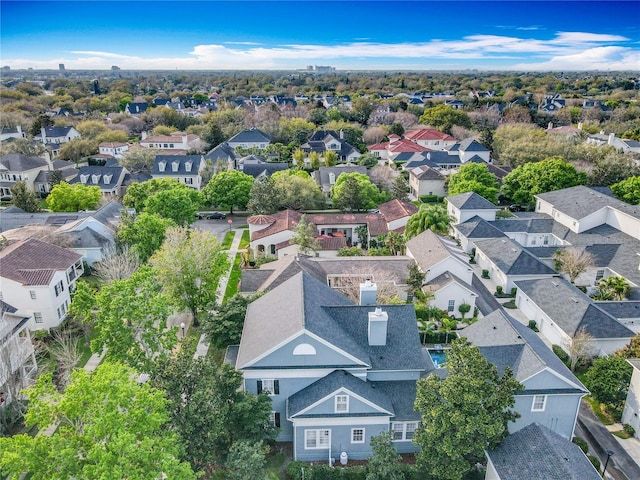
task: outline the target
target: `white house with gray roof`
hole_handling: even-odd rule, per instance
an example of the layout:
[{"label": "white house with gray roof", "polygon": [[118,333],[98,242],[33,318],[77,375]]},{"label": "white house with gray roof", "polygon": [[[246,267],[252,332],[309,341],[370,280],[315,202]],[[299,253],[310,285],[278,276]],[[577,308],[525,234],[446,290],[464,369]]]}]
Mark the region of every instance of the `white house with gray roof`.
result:
[{"label": "white house with gray roof", "polygon": [[493,221],[496,217],[496,213],[499,208],[481,196],[474,192],[467,192],[456,195],[447,197],[447,214],[453,218],[452,224],[457,224],[462,223],[476,216],[488,221]]},{"label": "white house with gray roof", "polygon": [[254,148],[265,149],[270,143],[270,136],[256,128],[251,128],[253,129],[244,130],[231,138],[225,143],[235,150],[237,147],[248,148]]},{"label": "white house with gray roof", "polygon": [[247,310],[240,346],[230,346],[225,359],[243,373],[245,390],[254,394],[265,392],[271,396],[273,412],[272,421],[281,429],[277,440],[293,442],[294,459],[306,461],[326,461],[345,452],[350,459],[364,459],[371,455],[371,437],[387,431],[393,432],[394,444],[399,452],[414,452],[417,447],[411,443],[421,415],[414,410],[416,382],[427,370],[434,370],[433,363],[421,348],[413,305],[376,305],[376,287],[364,285],[359,306],[303,270],[250,304]]},{"label": "white house with gray roof", "polygon": [[510,316],[503,310],[497,310],[459,332],[461,337],[465,337],[480,350],[485,359],[496,366],[500,375],[508,366],[512,371],[515,379],[525,387],[515,395],[515,404],[513,409],[521,415],[515,422],[509,423],[508,427],[511,434],[537,422],[567,439],[572,439],[581,398],[590,393],[543,341],[530,329]]},{"label": "white house with gray roof", "polygon": [[199,191],[202,187],[202,172],[206,166],[203,155],[156,155],[151,170],[152,178],[171,178],[175,179],[191,188]]},{"label": "white house with gray roof", "polygon": [[549,480],[553,479],[572,480],[601,480],[601,476],[594,466],[579,447],[568,439],[561,436],[544,426],[534,423],[507,437],[501,445],[487,452],[487,468],[485,480]]},{"label": "white house with gray roof", "polygon": [[629,344],[630,340],[635,333],[589,297],[576,287],[562,278],[557,277],[534,280],[517,281],[516,305],[528,319],[535,320],[540,333],[551,343],[558,345],[566,350],[572,339],[578,332],[583,331],[591,336],[594,354],[604,354],[609,355]]}]

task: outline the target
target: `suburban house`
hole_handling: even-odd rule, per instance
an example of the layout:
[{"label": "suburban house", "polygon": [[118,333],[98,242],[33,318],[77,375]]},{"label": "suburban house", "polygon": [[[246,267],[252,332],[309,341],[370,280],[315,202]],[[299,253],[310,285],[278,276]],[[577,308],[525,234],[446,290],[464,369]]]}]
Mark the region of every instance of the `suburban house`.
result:
[{"label": "suburban house", "polygon": [[63,144],[69,142],[74,139],[81,137],[81,133],[72,126],[66,126],[62,127],[58,126],[51,126],[47,127],[42,127],[39,135],[34,136],[34,140],[46,145],[51,144]]},{"label": "suburban house", "polygon": [[529,319],[534,320],[541,334],[550,342],[565,348],[576,334],[581,331],[591,335],[594,354],[601,355],[609,355],[629,344],[630,340],[636,333],[621,323],[598,304],[576,287],[561,277],[532,280],[516,281],[516,305]]},{"label": "suburban house", "polygon": [[539,109],[544,111],[548,113],[555,113],[559,110],[565,107],[565,99],[561,98],[560,94],[552,94],[550,95],[546,95],[542,102],[539,106]]},{"label": "suburban house", "polygon": [[2,410],[8,406],[13,400],[21,395],[21,391],[34,381],[37,368],[37,364],[28,326],[30,318],[17,313],[17,309],[0,299],[0,415],[2,415]]},{"label": "suburban house", "polygon": [[223,142],[211,150],[205,155],[205,159],[211,161],[214,165],[220,162],[226,164],[226,168],[233,169],[237,168],[236,162],[239,156],[235,152],[234,148],[231,147],[227,142]]},{"label": "suburban house", "polygon": [[486,453],[487,461],[487,468],[485,480],[548,480],[552,479],[581,480],[602,480],[600,474],[578,445],[574,444],[568,439],[537,423],[533,423],[509,436],[502,444]]},{"label": "suburban house", "polygon": [[357,149],[344,140],[344,135],[341,130],[339,134],[331,130],[326,131],[322,130],[314,132],[309,138],[308,141],[300,146],[301,150],[305,152],[306,156],[305,163],[308,163],[308,157],[311,152],[316,152],[322,157],[326,151],[330,150],[336,153],[339,161],[350,163],[356,161],[361,155]]},{"label": "suburban house", "polygon": [[367,148],[370,153],[384,161],[392,162],[399,161],[399,156],[403,154],[411,154],[429,152],[429,148],[420,145],[407,139],[402,139],[396,136],[392,136],[389,141],[370,145]]},{"label": "suburban house", "polygon": [[636,438],[640,438],[640,359],[628,359],[627,361],[632,365],[633,371],[622,416],[622,423],[627,424],[634,428]]},{"label": "suburban house", "polygon": [[103,142],[99,144],[99,154],[104,155],[108,155],[117,159],[122,158],[123,154],[128,151],[129,147],[128,144],[121,142]]},{"label": "suburban house", "polygon": [[206,166],[203,155],[156,155],[154,161],[151,171],[152,178],[171,178],[175,179],[191,188],[199,191],[202,187],[202,172]]},{"label": "suburban house", "polygon": [[312,177],[317,183],[324,194],[329,198],[331,193],[331,189],[340,175],[344,173],[354,173],[367,174],[367,170],[366,166],[350,165],[345,164],[331,167],[321,167],[317,170],[312,172]]},{"label": "suburban house", "polygon": [[558,275],[556,271],[527,250],[515,241],[505,236],[506,238],[482,240],[475,241],[475,261],[482,270],[486,270],[489,277],[506,292],[510,292],[517,281],[549,278]]},{"label": "suburban house", "polygon": [[138,116],[146,112],[149,106],[147,102],[132,102],[126,104],[124,111],[127,114],[135,116]]},{"label": "suburban house", "polygon": [[237,169],[242,172],[255,178],[263,176],[269,177],[277,172],[289,169],[289,164],[286,162],[268,162],[263,159],[265,158],[255,155],[248,155],[250,156],[243,157],[237,160]]},{"label": "suburban house", "polygon": [[60,171],[62,175],[62,180],[68,183],[77,175],[78,171],[74,162],[64,161],[66,160],[53,159],[55,160],[48,160],[48,168],[45,170],[41,170],[34,179],[34,190],[42,195],[50,192],[51,190],[50,177],[53,171]]},{"label": "suburban house", "polygon": [[254,148],[265,149],[270,143],[270,138],[267,134],[256,128],[253,128],[248,130],[244,130],[234,136],[225,143],[235,150],[239,147],[247,149],[250,148]]},{"label": "suburban house", "polygon": [[453,219],[452,222],[455,225],[462,223],[476,216],[488,221],[492,221],[496,219],[496,214],[499,208],[481,196],[474,192],[467,192],[452,196],[447,197],[447,213]]},{"label": "suburban house", "polygon": [[98,186],[103,197],[107,198],[120,197],[124,194],[123,185],[125,175],[129,172],[123,166],[83,166],[77,171],[78,175],[69,182],[75,184],[80,184],[88,186]]},{"label": "suburban house", "polygon": [[19,314],[34,319],[28,324],[31,330],[49,329],[58,326],[65,318],[71,300],[70,292],[75,289],[76,279],[84,272],[81,254],[32,238],[6,246],[0,253],[0,260],[2,264],[0,290],[3,300],[16,308]]},{"label": "suburban house", "polygon": [[445,176],[441,174],[438,170],[427,165],[417,166],[409,171],[409,178],[410,194],[414,200],[426,195],[446,196],[445,180]]},{"label": "suburban house", "polygon": [[422,129],[411,130],[404,133],[404,138],[430,150],[443,150],[456,144],[457,140],[452,136],[432,128],[420,128]]},{"label": "suburban house", "polygon": [[496,366],[501,376],[507,366],[512,370],[514,377],[525,387],[515,395],[514,410],[521,415],[516,421],[508,424],[509,432],[514,433],[534,423],[542,425],[569,440],[573,438],[581,398],[589,392],[548,346],[537,336],[535,332],[500,309],[495,311],[460,331],[459,335],[466,338],[479,349],[486,360]]},{"label": "suburban house", "polygon": [[415,260],[421,272],[425,275],[423,290],[434,295],[431,305],[435,306],[453,316],[461,319],[462,315],[458,309],[463,304],[470,305],[470,313],[475,307],[475,301],[478,295],[472,287],[473,271],[469,264],[469,256],[454,243],[439,236],[430,230],[427,230],[406,242],[407,255]]},{"label": "suburban house", "polygon": [[[356,229],[361,226],[366,226],[368,231],[368,238],[385,235],[390,231],[402,231],[408,219],[418,209],[413,204],[393,200],[379,206],[380,213],[362,213],[310,214],[306,215],[306,221],[316,226],[317,238],[321,248],[317,255],[324,256],[336,256],[339,249],[345,246],[355,245],[361,242]],[[251,216],[248,220],[252,251],[259,254],[263,253],[280,257],[298,253],[297,245],[291,243],[294,231],[302,216],[299,212],[291,210],[285,210],[269,215],[261,215]]]},{"label": "suburban house", "polygon": [[313,276],[320,281],[350,298],[359,298],[359,285],[368,281],[376,283],[379,295],[396,296],[403,300],[407,299],[407,290],[406,279],[409,273],[409,267],[414,261],[408,256],[380,256],[370,257],[366,256],[348,257],[318,257],[306,255],[289,255],[275,261],[264,264],[258,269],[243,269],[239,291],[246,295],[272,290],[293,276],[303,271]]},{"label": "suburban house", "polygon": [[600,146],[610,146],[625,153],[633,153],[640,154],[640,141],[629,139],[623,139],[616,137],[615,133],[613,132],[607,135],[602,132],[598,134],[589,135],[585,143]]},{"label": "suburban house", "polygon": [[277,440],[293,442],[293,459],[304,461],[326,461],[337,458],[364,459],[371,455],[371,437],[391,430],[395,447],[402,453],[414,452],[417,448],[412,441],[421,416],[414,409],[416,381],[434,366],[421,348],[413,305],[376,305],[376,285],[364,285],[359,306],[307,273],[300,272],[250,304],[247,310],[240,346],[229,346],[225,360],[243,373],[245,391],[255,394],[267,392],[272,398],[272,422],[281,429]]},{"label": "suburban house", "polygon": [[147,148],[151,148],[159,150],[164,154],[171,155],[181,155],[185,154],[190,150],[201,150],[201,138],[194,134],[189,134],[181,132],[174,132],[169,135],[159,135],[147,136],[147,132],[142,132],[140,146]]},{"label": "suburban house", "polygon": [[4,126],[0,128],[0,142],[10,139],[21,139],[25,138],[25,134],[22,130],[22,127],[19,125],[15,127],[10,127]]},{"label": "suburban house", "polygon": [[473,138],[469,138],[446,148],[449,153],[453,155],[457,154],[461,163],[474,162],[481,162],[490,163],[490,150]]},{"label": "suburban house", "polygon": [[0,196],[11,196],[10,188],[14,185],[16,181],[24,180],[31,191],[36,191],[34,184],[36,178],[41,171],[45,171],[49,169],[49,163],[41,157],[33,157],[15,153],[10,153],[0,157]]}]

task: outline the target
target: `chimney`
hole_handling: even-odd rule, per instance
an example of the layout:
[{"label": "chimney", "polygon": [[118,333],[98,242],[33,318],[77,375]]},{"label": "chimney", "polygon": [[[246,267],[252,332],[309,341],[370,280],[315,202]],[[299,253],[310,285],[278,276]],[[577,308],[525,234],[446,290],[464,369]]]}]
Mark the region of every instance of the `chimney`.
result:
[{"label": "chimney", "polygon": [[366,280],[365,283],[360,283],[360,305],[376,305],[377,293],[377,285],[373,283],[369,280]]},{"label": "chimney", "polygon": [[19,133],[21,138],[25,138],[25,136],[22,130],[22,129],[21,125],[17,125],[16,128],[18,135]]},{"label": "chimney", "polygon": [[368,313],[368,340],[370,346],[382,346],[386,345],[388,314],[378,307],[374,311]]},{"label": "chimney", "polygon": [[141,134],[141,140],[144,141],[147,137],[147,133],[146,131],[142,131]]},{"label": "chimney", "polygon": [[343,141],[344,137],[344,133],[343,129],[340,129],[339,136],[340,134],[340,139],[342,139]]},{"label": "chimney", "polygon": [[551,130],[553,129],[553,122],[549,122],[548,124],[548,128],[546,129]]},{"label": "chimney", "polygon": [[45,127],[41,127],[41,135],[42,143],[45,144],[46,144],[46,132]]},{"label": "chimney", "polygon": [[616,133],[612,132],[609,134],[608,141],[608,145],[613,145],[613,143],[615,138],[615,134]]}]

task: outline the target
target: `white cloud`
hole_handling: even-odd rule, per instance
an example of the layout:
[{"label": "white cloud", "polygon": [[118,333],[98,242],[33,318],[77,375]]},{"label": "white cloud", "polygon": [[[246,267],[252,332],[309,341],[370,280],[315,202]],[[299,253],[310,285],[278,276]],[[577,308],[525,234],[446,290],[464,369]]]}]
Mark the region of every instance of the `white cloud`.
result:
[{"label": "white cloud", "polygon": [[[513,36],[480,34],[468,36],[458,40],[431,40],[423,42],[386,43],[362,41],[331,45],[299,44],[268,46],[251,42],[226,42],[222,44],[197,45],[183,57],[147,58],[106,51],[74,50],[69,52],[76,57],[42,61],[4,59],[2,63],[17,68],[56,68],[58,63],[65,63],[68,69],[107,69],[116,62],[123,69],[259,69],[300,68],[313,63],[354,64],[362,68],[398,68],[402,65],[421,65],[425,68],[480,68],[574,70],[591,69],[639,69],[638,49],[619,45],[628,41],[624,36],[581,32],[558,32],[554,38],[546,40]],[[539,59],[538,63],[526,59]]]}]

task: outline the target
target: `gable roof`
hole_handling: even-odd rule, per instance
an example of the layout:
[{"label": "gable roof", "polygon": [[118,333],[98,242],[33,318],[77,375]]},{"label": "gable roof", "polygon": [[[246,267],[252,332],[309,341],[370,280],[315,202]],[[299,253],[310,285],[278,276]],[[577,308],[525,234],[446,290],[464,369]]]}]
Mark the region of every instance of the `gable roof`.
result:
[{"label": "gable roof", "polygon": [[497,367],[501,375],[507,366],[511,368],[517,381],[523,381],[547,368],[551,369],[571,383],[575,385],[576,391],[587,393],[587,389],[582,384],[553,351],[549,349],[535,332],[513,318],[503,310],[496,310],[488,315],[460,331],[460,336],[465,337],[472,343],[479,348],[486,359]]},{"label": "gable roof", "polygon": [[462,259],[469,257],[454,244],[447,241],[429,229],[425,231],[407,241],[406,244],[406,249],[415,260],[423,272],[425,272],[441,261],[449,257],[453,257],[464,264],[468,263]]},{"label": "gable roof", "polygon": [[0,252],[0,258],[2,265],[1,276],[26,285],[48,285],[57,271],[65,271],[83,257],[79,254],[57,246],[32,238],[10,245]]},{"label": "gable roof", "polygon": [[[44,127],[46,137],[64,137],[68,136],[71,131],[76,129],[72,126],[51,126],[47,127]],[[35,136],[41,138],[41,133]]]},{"label": "gable roof", "polygon": [[501,271],[507,275],[553,275],[557,272],[549,267],[534,256],[518,243],[507,237],[503,237],[498,240],[490,239],[475,241],[476,248],[488,257]]},{"label": "gable roof", "polygon": [[568,336],[572,336],[582,328],[596,339],[601,338],[630,338],[635,334],[619,322],[579,289],[562,278],[557,277],[544,279],[519,281],[515,283],[518,289],[528,297],[565,332]]},{"label": "gable roof", "polygon": [[435,180],[444,181],[445,177],[434,168],[425,164],[416,167],[410,170],[410,175],[414,176],[419,180]]},{"label": "gable roof", "polygon": [[314,172],[315,173],[314,178],[319,185],[331,185],[330,180],[330,174],[334,173],[335,177],[335,181],[342,173],[354,173],[367,174],[367,169],[365,166],[353,165],[345,165],[340,166],[324,167],[320,167],[318,171]]},{"label": "gable roof", "polygon": [[376,306],[359,306],[303,270],[250,304],[247,310],[237,362],[238,368],[245,368],[257,359],[295,335],[307,332],[317,336],[360,361],[352,365],[367,365],[376,370],[424,370],[426,366],[417,332],[415,311],[412,305],[391,305],[383,307],[389,316],[386,346],[369,346],[368,341],[368,314],[375,310]]},{"label": "gable roof", "polygon": [[223,142],[208,152],[204,157],[211,160],[219,160],[226,161],[230,158],[233,160],[235,160],[237,156],[234,149],[226,142]]},{"label": "gable roof", "polygon": [[47,167],[48,163],[47,161],[39,157],[26,156],[18,153],[8,153],[0,158],[0,164],[9,171],[16,172],[21,172],[39,168]]},{"label": "gable roof", "polygon": [[238,143],[258,143],[262,142],[266,143],[270,142],[270,136],[260,130],[256,128],[251,128],[253,129],[244,130],[231,138],[227,142]]},{"label": "gable roof", "polygon": [[459,143],[458,149],[461,151],[472,152],[488,152],[489,149],[476,140],[472,138],[467,138]]},{"label": "gable roof", "polygon": [[498,238],[506,236],[503,232],[494,225],[495,222],[489,222],[478,216],[475,216],[465,222],[460,224],[454,225],[453,228],[459,231],[464,237],[476,239],[491,238]]},{"label": "gable roof", "polygon": [[242,167],[242,172],[255,178],[265,175],[266,176],[270,176],[274,173],[285,170],[289,169],[289,164],[285,162],[281,163],[271,162],[261,162],[256,164],[244,164]]},{"label": "gable roof", "polygon": [[446,197],[447,201],[460,210],[498,210],[499,208],[475,192],[467,192],[452,196]]},{"label": "gable roof", "polygon": [[435,129],[431,128],[423,128],[415,130],[411,130],[404,133],[404,138],[415,141],[422,140],[434,140],[451,141],[455,141],[455,138],[447,134]]},{"label": "gable roof", "polygon": [[501,445],[486,453],[497,472],[500,480],[548,480],[552,479],[575,480],[601,480],[600,474],[578,446],[560,435],[537,423],[532,423],[507,437]]}]

